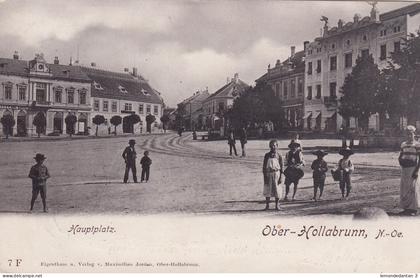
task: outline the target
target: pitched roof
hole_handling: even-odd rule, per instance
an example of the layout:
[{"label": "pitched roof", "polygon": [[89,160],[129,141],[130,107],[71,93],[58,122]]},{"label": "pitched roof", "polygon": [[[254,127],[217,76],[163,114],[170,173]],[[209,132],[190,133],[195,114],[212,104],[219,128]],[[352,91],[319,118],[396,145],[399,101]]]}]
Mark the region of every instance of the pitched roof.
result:
[{"label": "pitched roof", "polygon": [[239,94],[249,88],[249,85],[239,79],[238,78],[236,83],[235,80],[233,80],[219,89],[214,93],[209,96],[205,101],[215,98],[223,97],[232,98],[233,98],[240,95]]},{"label": "pitched roof", "polygon": [[414,3],[414,4],[407,6],[394,10],[382,14],[381,13],[379,17],[381,21],[387,20],[404,15],[408,15],[412,16],[420,12],[420,3]]},{"label": "pitched roof", "polygon": [[[296,52],[293,56],[289,57],[285,60],[282,63],[278,62],[274,68],[270,68],[267,73],[266,73],[256,80],[256,82],[260,82],[269,80],[271,78],[276,78],[284,76],[287,76],[298,73],[304,73],[305,67],[304,56],[305,58],[305,52],[303,49],[302,51]],[[294,65],[291,68],[290,65]]]},{"label": "pitched roof", "polygon": [[[47,79],[54,79],[75,81],[86,82],[90,82],[90,80],[86,74],[85,74],[77,67],[66,65],[52,64],[46,63],[46,65],[50,70],[51,76],[47,76],[43,75],[40,77]],[[4,58],[0,58],[0,74],[4,74],[11,75],[27,77],[32,76],[38,76],[36,75],[30,75],[29,68],[29,61],[13,59]]]},{"label": "pitched roof", "polygon": [[209,95],[208,91],[199,91],[186,99],[180,103],[184,104],[189,102],[198,101],[203,101],[209,97]]},{"label": "pitched roof", "polygon": [[[81,69],[93,82],[91,92],[92,97],[96,97],[116,99],[159,104],[162,104],[162,100],[158,93],[141,77],[137,78],[127,73],[122,73],[109,71],[93,68],[79,66]],[[93,85],[98,83],[98,86]]]}]

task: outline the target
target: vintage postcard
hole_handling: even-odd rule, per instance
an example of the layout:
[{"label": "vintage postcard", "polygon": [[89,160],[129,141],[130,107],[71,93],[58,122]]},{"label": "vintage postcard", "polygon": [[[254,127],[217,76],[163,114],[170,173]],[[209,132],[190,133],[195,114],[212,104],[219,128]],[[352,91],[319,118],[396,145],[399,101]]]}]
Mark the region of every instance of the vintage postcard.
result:
[{"label": "vintage postcard", "polygon": [[385,278],[409,272],[414,278],[420,271],[419,169],[420,165],[420,53],[420,2],[338,1],[165,1],[61,0],[25,1],[0,0],[0,247],[0,273],[177,273],[181,272],[360,273],[381,273]]}]

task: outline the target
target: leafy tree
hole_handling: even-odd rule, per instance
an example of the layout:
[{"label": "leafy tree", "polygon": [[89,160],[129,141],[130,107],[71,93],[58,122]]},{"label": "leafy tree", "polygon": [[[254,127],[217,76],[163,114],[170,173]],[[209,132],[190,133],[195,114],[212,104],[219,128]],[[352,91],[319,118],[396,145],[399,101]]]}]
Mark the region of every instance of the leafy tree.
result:
[{"label": "leafy tree", "polygon": [[117,133],[116,128],[117,130],[117,126],[121,124],[122,120],[122,118],[118,115],[113,116],[110,120],[110,122],[113,126],[114,124],[114,135],[118,134]]},{"label": "leafy tree", "polygon": [[104,124],[106,120],[104,119],[106,118],[102,115],[95,115],[95,116],[92,120],[92,122],[96,125],[96,129],[95,136],[98,136],[98,129],[99,125],[100,125]]},{"label": "leafy tree", "polygon": [[75,125],[77,121],[77,117],[75,115],[71,114],[70,114],[65,118],[66,128],[66,133],[70,135],[71,138],[74,133],[75,135]]},{"label": "leafy tree", "polygon": [[147,132],[151,133],[151,125],[154,121],[155,123],[156,117],[153,115],[149,114],[149,115],[146,116]]},{"label": "leafy tree", "polygon": [[403,40],[400,51],[396,51],[391,54],[391,61],[388,68],[384,70],[384,78],[387,82],[383,82],[385,90],[381,90],[381,92],[386,101],[386,108],[388,113],[407,117],[408,124],[415,124],[416,119],[418,119],[420,115],[419,106],[420,108],[420,33],[418,30],[417,34],[410,34],[407,39]]},{"label": "leafy tree", "polygon": [[12,115],[8,114],[5,114],[0,120],[0,121],[3,126],[5,132],[6,138],[7,140],[10,133],[11,136],[12,134],[12,128],[14,127],[15,123],[15,121]]},{"label": "leafy tree", "polygon": [[381,111],[381,108],[378,104],[379,99],[380,77],[380,72],[377,65],[374,62],[372,55],[370,55],[357,58],[355,66],[350,74],[346,77],[343,85],[340,90],[343,95],[340,100],[339,113],[346,119],[350,117],[358,117],[359,125],[362,129],[367,130],[369,118],[371,115]]},{"label": "leafy tree", "polygon": [[175,121],[178,130],[184,126],[184,117],[186,114],[186,109],[185,104],[181,103],[177,105],[177,107]]},{"label": "leafy tree", "polygon": [[45,113],[39,113],[37,114],[36,114],[33,120],[33,124],[36,128],[36,132],[38,135],[39,138],[40,136],[40,134],[45,133],[46,127],[46,118],[44,114]]},{"label": "leafy tree", "polygon": [[[128,116],[127,117],[127,118],[129,125],[133,126],[134,125],[140,122],[141,120],[140,116],[136,114],[132,114]],[[133,134],[134,134],[134,128],[131,129]]]},{"label": "leafy tree", "polygon": [[[164,131],[165,134],[166,132],[168,122],[169,124],[170,119],[169,115],[165,114],[160,118],[160,120],[162,123]],[[147,122],[147,119],[146,120]]]}]

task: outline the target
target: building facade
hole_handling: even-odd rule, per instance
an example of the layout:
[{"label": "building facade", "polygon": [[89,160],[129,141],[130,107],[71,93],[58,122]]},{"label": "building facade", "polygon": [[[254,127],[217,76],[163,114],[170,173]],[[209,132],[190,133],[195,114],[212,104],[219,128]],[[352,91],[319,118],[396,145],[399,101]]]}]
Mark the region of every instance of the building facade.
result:
[{"label": "building facade", "polygon": [[[271,86],[277,98],[281,99],[282,105],[279,109],[283,109],[286,128],[291,129],[302,129],[303,125],[302,119],[303,117],[304,104],[305,64],[304,60],[305,58],[305,51],[300,51],[295,54],[295,46],[291,46],[291,56],[283,62],[277,61],[273,68],[269,65],[266,73],[258,79],[256,81],[257,83],[264,82]],[[304,47],[308,44],[305,42]]]},{"label": "building facade", "polygon": [[[98,129],[98,134],[107,134],[113,132],[115,128],[111,123],[112,116],[120,116],[122,119],[122,123],[116,127],[116,132],[120,134],[123,133],[133,133],[138,134],[147,132],[146,125],[146,116],[151,115],[155,116],[155,121],[151,126],[152,132],[156,132],[161,129],[160,119],[163,114],[163,103],[160,96],[148,83],[143,77],[138,74],[136,67],[131,74],[127,70],[124,72],[116,72],[104,70],[93,67],[80,67],[82,72],[86,74],[91,81],[91,107],[92,105],[91,119],[97,115],[103,115],[106,121],[104,125],[100,125]],[[140,116],[140,123],[132,125],[127,117],[133,114]]]},{"label": "building facade", "polygon": [[[80,132],[84,134],[88,132],[88,125],[90,122],[90,113],[91,109],[90,100],[91,93],[90,86],[91,83],[89,79],[79,68],[65,65],[60,65],[57,56],[53,64],[47,63],[42,54],[37,54],[34,59],[30,61],[20,60],[19,55],[15,52],[12,59],[0,58],[0,81],[1,85],[0,100],[0,118],[8,114],[13,116],[16,124],[8,133],[12,135],[23,136],[34,135],[36,131],[33,121],[36,116],[44,118],[46,122],[46,128],[44,134],[56,133],[61,134],[66,132],[67,128],[65,118],[70,115],[76,115],[77,121],[74,127],[76,133]],[[0,132],[5,133],[4,126]]]},{"label": "building facade", "polygon": [[[358,124],[355,118],[343,120],[337,112],[338,102],[341,96],[340,90],[347,75],[350,74],[358,56],[371,55],[380,69],[387,66],[391,53],[398,49],[402,46],[403,40],[409,33],[413,33],[419,28],[420,20],[420,2],[409,6],[379,15],[374,3],[370,15],[362,18],[357,13],[351,22],[346,23],[340,19],[337,25],[332,28],[328,27],[328,18],[322,17],[325,23],[322,36],[309,43],[305,55],[305,73],[304,128],[309,130],[330,131],[335,132],[339,130],[342,125],[352,128],[357,128]],[[381,126],[379,115],[373,115],[369,121],[369,129],[379,130]]]},{"label": "building facade", "polygon": [[207,89],[206,90],[200,91],[200,90],[195,93],[190,97],[186,99],[178,105],[182,105],[184,109],[184,113],[183,117],[184,121],[184,126],[186,130],[191,130],[198,129],[200,130],[204,128],[203,121],[204,116],[203,107],[203,101],[207,99],[210,95]]}]

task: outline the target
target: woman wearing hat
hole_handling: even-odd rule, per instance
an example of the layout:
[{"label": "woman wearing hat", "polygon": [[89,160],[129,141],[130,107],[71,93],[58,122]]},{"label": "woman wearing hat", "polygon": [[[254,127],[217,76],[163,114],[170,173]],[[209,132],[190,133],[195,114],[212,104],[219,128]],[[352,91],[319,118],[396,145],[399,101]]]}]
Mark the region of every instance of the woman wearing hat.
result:
[{"label": "woman wearing hat", "polygon": [[415,135],[416,127],[409,125],[406,129],[408,139],[401,144],[401,149],[399,157],[399,163],[402,169],[401,175],[400,192],[400,205],[403,210],[400,214],[407,215],[417,215],[418,205],[419,191],[420,183],[418,178],[419,166],[419,161],[420,147],[419,143],[415,139]]},{"label": "woman wearing hat", "polygon": [[39,153],[34,157],[36,164],[31,167],[28,177],[32,179],[32,195],[30,207],[30,211],[32,211],[36,199],[39,193],[40,193],[42,201],[43,207],[43,211],[47,213],[46,196],[46,181],[50,176],[47,167],[43,163],[46,158],[43,154]]},{"label": "woman wearing hat", "polygon": [[328,172],[328,166],[326,162],[323,158],[324,156],[328,154],[329,153],[322,151],[324,150],[318,150],[312,154],[317,155],[317,159],[312,162],[311,168],[313,171],[313,176],[314,192],[313,201],[317,201],[317,191],[319,187],[319,197],[318,199],[321,200],[325,183],[326,175],[327,170]]},{"label": "woman wearing hat", "polygon": [[342,175],[341,179],[340,180],[340,188],[342,195],[342,199],[347,199],[349,196],[351,189],[351,175],[354,170],[354,167],[349,157],[355,153],[348,147],[347,147],[340,149],[339,154],[343,156],[343,158],[339,160],[338,164],[338,168],[337,170],[341,171]]},{"label": "woman wearing hat", "polygon": [[284,172],[285,176],[285,183],[286,189],[284,201],[288,201],[288,195],[291,183],[295,184],[294,185],[292,200],[293,201],[295,200],[295,196],[297,189],[298,184],[300,179],[303,177],[304,173],[302,169],[304,165],[303,154],[302,156],[301,146],[299,143],[292,141],[288,146],[290,150],[286,155],[286,168]]}]

